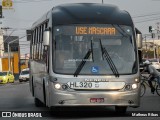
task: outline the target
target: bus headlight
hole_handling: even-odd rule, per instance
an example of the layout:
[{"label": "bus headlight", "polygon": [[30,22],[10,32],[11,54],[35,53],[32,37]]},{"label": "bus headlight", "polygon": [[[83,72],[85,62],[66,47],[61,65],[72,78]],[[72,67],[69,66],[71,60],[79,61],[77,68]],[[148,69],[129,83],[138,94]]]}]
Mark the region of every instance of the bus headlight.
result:
[{"label": "bus headlight", "polygon": [[137,82],[138,84],[139,80],[138,77],[137,79],[136,77],[135,82]]},{"label": "bus headlight", "polygon": [[58,83],[57,82],[54,86],[55,88],[59,90],[61,87],[62,86]]},{"label": "bus headlight", "polygon": [[125,87],[125,90],[133,90],[138,88],[138,85],[135,83],[131,84],[127,84]]},{"label": "bus headlight", "polygon": [[136,89],[138,87],[137,84],[132,84],[132,89]]}]

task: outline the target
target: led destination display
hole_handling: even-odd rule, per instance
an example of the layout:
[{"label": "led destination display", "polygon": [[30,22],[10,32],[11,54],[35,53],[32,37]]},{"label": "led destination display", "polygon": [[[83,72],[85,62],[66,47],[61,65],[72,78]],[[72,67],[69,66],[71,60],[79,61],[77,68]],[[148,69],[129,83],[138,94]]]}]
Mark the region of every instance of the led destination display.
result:
[{"label": "led destination display", "polygon": [[54,27],[54,33],[55,37],[57,35],[67,35],[84,36],[102,36],[115,37],[116,36],[121,37],[119,36],[123,37],[125,35],[131,35],[133,34],[132,31],[131,27],[122,25],[121,26],[115,25],[106,24],[108,25],[100,24],[99,26],[98,24],[92,25],[84,25],[78,24],[80,25],[68,25],[60,26],[62,25]]},{"label": "led destination display", "polygon": [[85,35],[89,34],[92,35],[90,34],[97,35],[115,35],[116,33],[116,29],[112,27],[76,27],[76,32],[74,32],[78,35],[82,35],[86,34]]}]

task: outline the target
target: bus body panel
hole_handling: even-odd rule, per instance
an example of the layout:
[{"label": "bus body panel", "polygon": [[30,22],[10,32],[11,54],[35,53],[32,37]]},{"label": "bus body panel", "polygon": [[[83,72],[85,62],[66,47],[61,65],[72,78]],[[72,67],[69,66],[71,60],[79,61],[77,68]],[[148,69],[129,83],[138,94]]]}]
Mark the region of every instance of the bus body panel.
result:
[{"label": "bus body panel", "polygon": [[[123,106],[138,107],[140,103],[139,102],[139,98],[138,100],[139,94],[137,94],[137,91],[121,92],[117,91],[119,92],[114,91],[110,92],[101,92],[101,90],[98,94],[98,92],[77,92],[78,91],[74,92],[56,92],[50,93],[50,98],[49,107],[61,106]],[[90,99],[94,98],[92,99],[97,98],[95,99],[104,98],[104,102],[100,103],[91,103]]]}]

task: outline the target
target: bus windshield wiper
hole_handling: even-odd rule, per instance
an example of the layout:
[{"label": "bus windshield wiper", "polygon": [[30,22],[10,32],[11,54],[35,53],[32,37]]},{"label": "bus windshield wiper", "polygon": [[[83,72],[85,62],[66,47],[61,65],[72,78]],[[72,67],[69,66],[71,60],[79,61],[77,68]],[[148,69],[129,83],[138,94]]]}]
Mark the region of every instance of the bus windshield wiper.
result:
[{"label": "bus windshield wiper", "polygon": [[80,63],[77,68],[74,74],[74,77],[77,77],[80,72],[85,64],[86,63],[86,59],[88,59],[92,51],[90,50],[92,49],[89,49],[85,56]]},{"label": "bus windshield wiper", "polygon": [[86,62],[86,58],[87,60],[92,52],[92,61],[94,62],[93,50],[92,39],[91,41],[91,49],[89,49],[85,56],[80,63],[77,68],[74,74],[74,77],[77,77],[82,69]]},{"label": "bus windshield wiper", "polygon": [[100,43],[102,55],[103,60],[104,58],[104,56],[109,65],[112,71],[115,76],[115,77],[119,77],[119,73],[114,63],[109,55],[107,51],[102,45],[101,39],[100,38]]}]

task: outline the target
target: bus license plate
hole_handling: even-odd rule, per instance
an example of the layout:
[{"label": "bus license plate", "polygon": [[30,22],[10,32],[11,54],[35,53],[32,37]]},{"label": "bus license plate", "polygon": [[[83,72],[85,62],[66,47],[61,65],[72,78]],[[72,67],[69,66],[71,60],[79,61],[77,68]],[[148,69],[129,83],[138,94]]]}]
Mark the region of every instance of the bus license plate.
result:
[{"label": "bus license plate", "polygon": [[75,89],[92,89],[96,87],[99,88],[99,84],[96,85],[95,82],[69,82],[67,83],[70,88]]},{"label": "bus license plate", "polygon": [[103,103],[104,102],[104,98],[90,98],[90,103]]},{"label": "bus license plate", "polygon": [[88,90],[107,90],[105,89],[115,90],[122,89],[124,87],[125,83],[126,82],[89,82],[81,81],[83,82],[76,81],[78,82],[68,82],[67,84],[69,88],[73,89],[77,89],[81,90],[79,89]]}]

